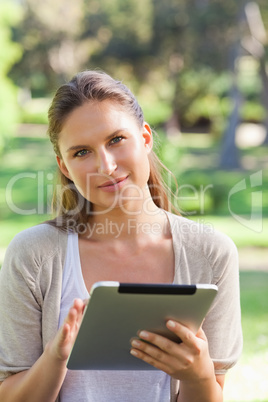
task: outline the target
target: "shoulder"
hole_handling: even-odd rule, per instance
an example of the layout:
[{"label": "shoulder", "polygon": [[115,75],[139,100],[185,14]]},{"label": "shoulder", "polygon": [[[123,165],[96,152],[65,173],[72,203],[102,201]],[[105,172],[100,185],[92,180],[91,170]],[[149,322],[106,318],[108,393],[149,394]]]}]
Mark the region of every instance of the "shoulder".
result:
[{"label": "shoulder", "polygon": [[16,234],[10,244],[11,247],[15,247],[24,248],[24,247],[38,249],[45,248],[47,254],[55,249],[60,244],[67,240],[67,233],[47,223],[42,223],[44,224],[37,225],[24,230],[17,234]]},{"label": "shoulder", "polygon": [[44,223],[24,230],[16,235],[10,243],[6,252],[6,258],[16,257],[24,260],[29,258],[33,262],[40,264],[45,260],[49,259],[55,255],[60,255],[65,252],[67,244],[67,233],[64,232],[55,227],[46,223]]},{"label": "shoulder", "polygon": [[172,235],[173,237],[174,247],[183,247],[187,254],[195,255],[195,260],[206,261],[212,267],[220,266],[222,267],[227,265],[222,263],[229,261],[228,265],[233,264],[238,265],[238,254],[237,249],[233,241],[230,237],[216,229],[213,224],[207,223],[205,224],[196,222],[186,218],[168,213]]}]

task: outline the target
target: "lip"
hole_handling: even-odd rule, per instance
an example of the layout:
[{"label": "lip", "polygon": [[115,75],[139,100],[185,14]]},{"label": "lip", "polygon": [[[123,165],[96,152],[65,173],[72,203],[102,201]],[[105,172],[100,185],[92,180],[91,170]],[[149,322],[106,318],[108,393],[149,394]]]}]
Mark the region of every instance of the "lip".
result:
[{"label": "lip", "polygon": [[107,181],[97,187],[100,189],[108,192],[112,192],[120,190],[120,188],[124,185],[128,178],[128,174],[127,176],[119,177],[120,178],[115,178],[112,180]]}]

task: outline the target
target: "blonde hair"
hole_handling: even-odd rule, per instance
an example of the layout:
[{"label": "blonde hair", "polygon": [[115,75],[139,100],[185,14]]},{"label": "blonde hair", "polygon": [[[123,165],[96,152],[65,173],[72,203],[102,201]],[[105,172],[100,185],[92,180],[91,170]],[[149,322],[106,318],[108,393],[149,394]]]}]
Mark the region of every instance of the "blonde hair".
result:
[{"label": "blonde hair", "polygon": [[[138,126],[142,128],[144,121],[143,111],[131,91],[120,81],[114,79],[106,73],[97,71],[83,71],[74,76],[71,81],[59,87],[52,101],[48,114],[48,134],[56,155],[61,158],[61,155],[58,143],[60,133],[68,116],[75,109],[90,101],[101,102],[105,100],[110,100],[119,104],[128,113],[135,118]],[[79,192],[72,181],[65,177],[59,169],[59,177],[60,187],[54,195],[54,206],[57,212],[58,217],[52,221],[63,228],[66,227],[70,218],[76,222],[76,224],[87,223],[92,211],[92,205]],[[157,206],[165,210],[172,210],[177,213],[170,200],[171,193],[162,176],[162,170],[166,168],[160,161],[153,149],[149,154],[150,172],[148,184],[152,198]]]}]

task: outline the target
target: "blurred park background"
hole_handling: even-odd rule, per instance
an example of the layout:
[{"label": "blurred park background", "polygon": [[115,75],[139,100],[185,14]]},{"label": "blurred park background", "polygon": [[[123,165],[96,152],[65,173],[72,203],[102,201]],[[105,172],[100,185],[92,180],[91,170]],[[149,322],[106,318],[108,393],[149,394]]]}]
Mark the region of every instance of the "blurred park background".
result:
[{"label": "blurred park background", "polygon": [[50,204],[55,180],[55,160],[46,134],[47,110],[55,89],[82,69],[100,69],[125,82],[136,95],[143,108],[146,119],[156,131],[156,149],[161,158],[174,174],[178,182],[177,201],[182,214],[227,233],[238,246],[240,261],[242,321],[245,341],[243,354],[238,364],[227,376],[225,401],[268,401],[268,151],[268,0],[253,2],[237,0],[77,0],[70,2],[62,0],[0,0],[0,221],[0,264],[3,260],[7,244],[17,232],[40,222],[51,216]]}]

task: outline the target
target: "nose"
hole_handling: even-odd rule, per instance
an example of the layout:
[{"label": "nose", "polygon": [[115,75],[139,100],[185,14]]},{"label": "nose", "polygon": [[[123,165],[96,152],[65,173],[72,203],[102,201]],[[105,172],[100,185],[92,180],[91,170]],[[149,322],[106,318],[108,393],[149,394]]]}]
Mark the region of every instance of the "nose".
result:
[{"label": "nose", "polygon": [[98,173],[103,174],[110,175],[116,170],[117,166],[116,162],[113,155],[105,149],[100,151],[98,157]]}]

